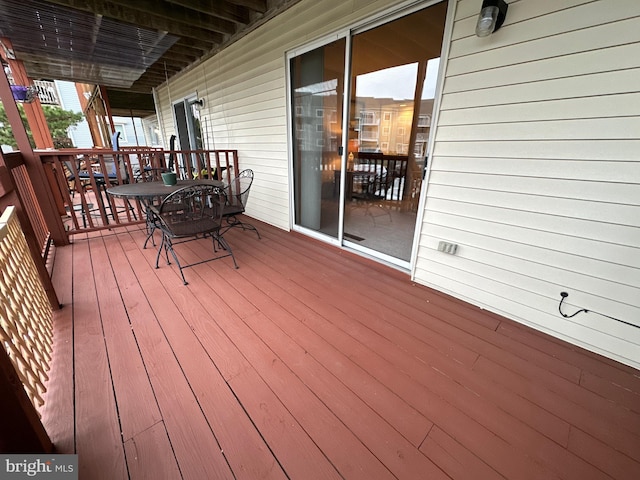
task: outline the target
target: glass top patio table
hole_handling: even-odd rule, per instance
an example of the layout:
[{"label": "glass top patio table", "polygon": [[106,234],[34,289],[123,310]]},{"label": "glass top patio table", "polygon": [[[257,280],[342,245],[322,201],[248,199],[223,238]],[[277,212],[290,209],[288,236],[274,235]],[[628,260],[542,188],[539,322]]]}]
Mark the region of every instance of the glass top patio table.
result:
[{"label": "glass top patio table", "polygon": [[195,179],[191,180],[178,180],[176,185],[169,186],[160,181],[132,183],[114,186],[108,188],[107,193],[115,197],[133,198],[142,200],[160,197],[164,197],[186,186],[199,185],[211,185],[223,188],[224,186],[223,182],[218,180],[200,179]]}]

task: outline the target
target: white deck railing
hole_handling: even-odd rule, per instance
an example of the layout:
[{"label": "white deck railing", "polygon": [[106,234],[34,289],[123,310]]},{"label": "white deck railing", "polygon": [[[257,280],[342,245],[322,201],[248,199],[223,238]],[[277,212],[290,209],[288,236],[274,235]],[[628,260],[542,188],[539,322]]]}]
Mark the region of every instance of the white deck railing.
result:
[{"label": "white deck railing", "polygon": [[33,84],[37,91],[39,99],[42,104],[53,105],[60,105],[60,103],[56,92],[55,83],[50,81],[34,80]]},{"label": "white deck railing", "polygon": [[15,211],[15,207],[11,206],[6,209],[0,218],[0,339],[23,385],[28,396],[36,409],[44,404],[45,383],[48,378],[47,374],[51,357],[53,329],[52,322],[52,310],[36,269]]}]

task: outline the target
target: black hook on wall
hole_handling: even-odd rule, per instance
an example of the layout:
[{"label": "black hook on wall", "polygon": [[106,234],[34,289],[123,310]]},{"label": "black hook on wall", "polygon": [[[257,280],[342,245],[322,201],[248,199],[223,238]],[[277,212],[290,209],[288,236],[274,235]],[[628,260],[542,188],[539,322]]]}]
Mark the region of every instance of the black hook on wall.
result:
[{"label": "black hook on wall", "polygon": [[561,298],[558,309],[560,314],[565,318],[570,318],[574,317],[580,313],[591,313],[605,317],[610,319],[636,328],[640,328],[640,325],[629,322],[601,313],[593,311],[583,308],[577,311],[570,315],[562,312],[562,307],[564,300],[570,295],[566,292],[561,292],[560,294]]},{"label": "black hook on wall", "polygon": [[586,309],[581,309],[570,315],[566,314],[562,312],[562,305],[564,301],[568,296],[569,294],[566,292],[561,292],[560,295],[562,297],[558,308],[559,309],[559,313],[565,318],[571,318],[579,314],[580,313],[587,313],[590,311]]}]

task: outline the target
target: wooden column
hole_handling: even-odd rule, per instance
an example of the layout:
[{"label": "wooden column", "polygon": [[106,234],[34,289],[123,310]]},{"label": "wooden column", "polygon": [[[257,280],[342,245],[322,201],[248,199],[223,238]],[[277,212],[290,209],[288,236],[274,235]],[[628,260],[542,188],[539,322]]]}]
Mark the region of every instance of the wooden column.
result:
[{"label": "wooden column", "polygon": [[35,155],[30,143],[16,104],[7,78],[3,70],[0,76],[0,98],[4,105],[8,120],[11,126],[13,134],[26,166],[27,171],[44,217],[54,243],[58,246],[69,244],[68,237],[56,206],[55,198],[46,177],[43,166],[39,158]]},{"label": "wooden column", "polygon": [[[105,110],[107,116],[110,124],[111,134],[115,133],[115,125],[113,119],[109,101],[106,89],[104,86],[100,86],[100,94]],[[111,138],[111,135],[108,137]]]},{"label": "wooden column", "polygon": [[423,172],[418,166],[416,162],[414,153],[421,107],[421,102],[425,78],[426,78],[427,60],[419,62],[418,68],[416,86],[414,97],[413,116],[408,152],[408,161],[405,179],[403,197],[403,210],[413,210],[417,205],[412,205],[409,200],[412,193],[412,187],[414,180],[421,180]]},{"label": "wooden column", "polygon": [[[92,139],[94,148],[101,148],[106,146],[103,139],[103,136],[98,119],[98,113],[93,105],[96,100],[95,86],[87,84],[83,84],[75,83],[76,89],[81,106],[83,112],[87,121]],[[85,96],[86,92],[90,94],[89,97]]]},{"label": "wooden column", "polygon": [[[54,148],[54,143],[39,99],[37,95],[33,102],[27,103],[23,103],[23,108],[37,149],[41,149]],[[16,85],[20,85],[28,87],[32,86],[33,82],[28,76],[22,62],[16,59],[11,55],[7,53],[4,49],[0,49],[0,56],[8,63]],[[7,38],[2,38],[1,40],[4,46],[8,49],[10,53],[13,52],[11,41]]]}]

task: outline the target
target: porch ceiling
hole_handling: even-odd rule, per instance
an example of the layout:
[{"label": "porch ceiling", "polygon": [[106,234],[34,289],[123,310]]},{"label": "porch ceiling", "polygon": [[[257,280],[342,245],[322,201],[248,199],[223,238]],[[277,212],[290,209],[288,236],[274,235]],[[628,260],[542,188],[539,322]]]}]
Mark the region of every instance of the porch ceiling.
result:
[{"label": "porch ceiling", "polygon": [[[151,90],[199,60],[213,55],[300,0],[235,0],[221,1],[199,0],[66,0],[41,1],[0,0],[0,36],[12,41],[15,57],[23,62],[29,76],[34,79],[55,79],[103,85],[110,90],[150,95]],[[112,102],[112,108],[116,110],[122,106]],[[129,108],[132,104],[128,101],[123,107]],[[119,96],[130,99],[128,95]]]}]

